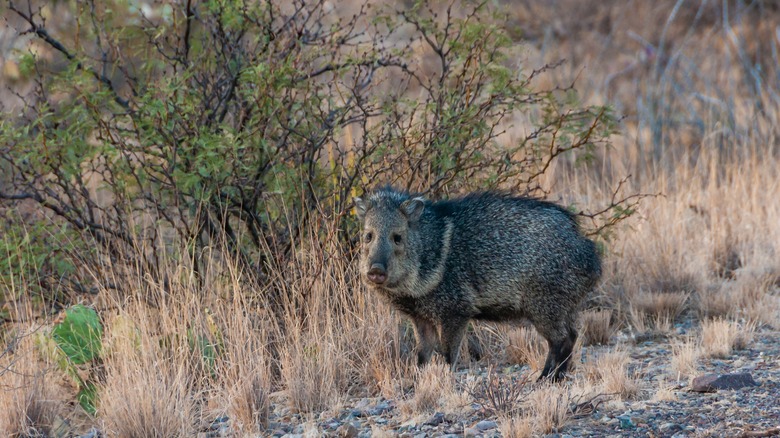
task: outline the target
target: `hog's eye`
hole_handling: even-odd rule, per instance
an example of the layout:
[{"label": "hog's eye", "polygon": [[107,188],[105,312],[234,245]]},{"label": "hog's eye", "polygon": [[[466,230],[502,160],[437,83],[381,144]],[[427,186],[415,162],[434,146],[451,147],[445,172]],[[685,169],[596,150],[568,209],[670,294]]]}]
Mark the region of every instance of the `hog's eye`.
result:
[{"label": "hog's eye", "polygon": [[394,242],[396,245],[400,245],[402,243],[402,239],[401,235],[397,234],[394,234],[392,237]]},{"label": "hog's eye", "polygon": [[373,238],[373,233],[371,232],[369,232],[365,234],[365,241],[370,243]]}]

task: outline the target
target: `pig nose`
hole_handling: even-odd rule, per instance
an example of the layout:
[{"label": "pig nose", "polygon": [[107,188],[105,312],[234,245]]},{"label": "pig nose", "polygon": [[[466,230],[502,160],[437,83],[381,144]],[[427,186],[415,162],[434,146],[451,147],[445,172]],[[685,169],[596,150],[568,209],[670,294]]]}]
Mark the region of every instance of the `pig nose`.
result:
[{"label": "pig nose", "polygon": [[387,279],[386,269],[384,265],[377,263],[373,264],[368,272],[368,279],[373,283],[380,285],[384,283]]}]

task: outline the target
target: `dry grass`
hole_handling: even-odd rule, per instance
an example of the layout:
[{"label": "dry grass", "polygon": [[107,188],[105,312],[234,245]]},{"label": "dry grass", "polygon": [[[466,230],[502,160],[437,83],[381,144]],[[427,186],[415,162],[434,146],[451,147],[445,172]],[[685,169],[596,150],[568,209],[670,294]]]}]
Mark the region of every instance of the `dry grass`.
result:
[{"label": "dry grass", "polygon": [[639,385],[636,373],[629,370],[629,366],[630,358],[627,352],[623,350],[612,350],[598,355],[594,358],[587,361],[584,368],[584,375],[595,385],[599,385],[605,394],[612,394],[624,399],[634,398],[639,392]]},{"label": "dry grass", "polygon": [[570,387],[563,385],[549,384],[545,384],[536,389],[529,394],[527,398],[527,413],[532,419],[533,428],[535,433],[546,434],[557,432],[568,422],[571,416],[570,408],[571,396]]},{"label": "dry grass", "polygon": [[499,430],[502,436],[508,438],[529,438],[534,436],[534,430],[533,419],[527,415],[519,415],[515,416],[507,417],[501,419],[499,426]]},{"label": "dry grass", "polygon": [[759,272],[741,272],[735,279],[723,281],[719,284],[714,284],[706,290],[700,292],[698,298],[697,309],[702,319],[722,317],[739,318],[745,318],[767,326],[775,328],[780,327],[780,297],[775,293],[777,277],[774,272],[765,273]]},{"label": "dry grass", "polygon": [[407,388],[413,387],[414,375],[417,367],[416,362],[416,356],[412,354],[414,342],[411,326],[404,324],[385,304],[373,301],[371,305],[373,310],[366,310],[362,316],[360,321],[356,321],[353,336],[355,344],[359,349],[353,352],[354,364],[359,367],[357,371],[367,392],[373,394],[378,393],[389,399],[397,398],[401,396]]},{"label": "dry grass", "polygon": [[676,374],[677,381],[683,378],[691,379],[696,376],[698,360],[701,354],[700,347],[695,343],[693,339],[687,339],[686,341],[672,344],[671,370]]},{"label": "dry grass", "polygon": [[128,354],[106,362],[107,382],[101,391],[101,401],[99,407],[104,432],[110,436],[123,436],[132,437],[155,436],[186,437],[196,435],[198,420],[198,411],[194,399],[192,375],[184,364],[168,361],[160,361],[156,354],[138,353],[138,357]]},{"label": "dry grass", "polygon": [[610,343],[611,338],[615,331],[615,328],[612,323],[612,310],[587,310],[581,313],[580,319],[582,324],[581,333],[581,337],[584,345],[606,345]]},{"label": "dry grass", "polygon": [[428,365],[419,369],[416,374],[413,394],[401,407],[402,411],[408,416],[412,416],[427,413],[443,406],[454,399],[460,399],[459,395],[456,393],[454,376],[448,365],[435,361]]},{"label": "dry grass", "polygon": [[[198,394],[197,383],[202,376],[202,368],[197,354],[192,352],[185,336],[176,336],[169,329],[188,326],[182,318],[190,316],[193,311],[190,305],[169,307],[170,302],[161,301],[159,312],[140,301],[127,305],[126,312],[107,324],[107,334],[111,348],[104,358],[105,382],[100,389],[100,396],[98,408],[103,431],[109,436],[126,436],[130,437],[153,436],[185,437],[196,434],[199,420],[199,410],[195,400]],[[144,292],[151,294],[159,293],[155,288],[143,288]]]},{"label": "dry grass", "polygon": [[630,299],[630,304],[637,309],[637,311],[656,318],[671,321],[675,321],[680,314],[686,309],[686,305],[690,294],[683,292],[657,292],[655,293],[638,293]]},{"label": "dry grass", "polygon": [[547,352],[547,348],[546,341],[538,333],[534,328],[530,327],[511,328],[507,333],[506,354],[506,358],[510,363],[519,364],[528,364],[533,371],[540,371],[543,367]]},{"label": "dry grass", "polygon": [[629,312],[631,324],[635,331],[639,333],[668,334],[672,330],[674,321],[681,315],[686,308],[689,296],[689,294],[684,292],[638,292],[629,298]]},{"label": "dry grass", "polygon": [[465,390],[461,390],[453,389],[452,391],[446,392],[440,401],[442,413],[458,416],[462,418],[474,411],[471,405],[473,401],[469,392]]},{"label": "dry grass", "polygon": [[678,399],[674,391],[674,387],[670,385],[666,382],[661,379],[658,383],[658,387],[652,397],[652,400],[656,402],[661,402],[674,401]]},{"label": "dry grass", "polygon": [[713,285],[697,293],[697,310],[701,319],[710,318],[725,317],[733,313],[741,301],[738,290],[729,283],[718,285]]},{"label": "dry grass", "polygon": [[0,435],[11,437],[43,437],[52,435],[54,419],[61,410],[62,401],[53,398],[51,389],[52,379],[47,376],[47,370],[40,365],[31,347],[28,343],[14,354],[14,360],[10,362],[8,356],[0,355],[0,407]]},{"label": "dry grass", "polygon": [[572,390],[569,386],[546,383],[535,388],[526,396],[521,410],[515,413],[505,412],[500,415],[500,431],[503,437],[516,437],[520,438],[550,434],[559,431],[570,421],[572,414],[570,407],[572,400]]},{"label": "dry grass", "polygon": [[734,349],[743,349],[752,341],[756,328],[756,324],[752,322],[741,324],[732,321],[718,318],[704,321],[701,324],[701,340],[703,352],[706,356],[721,358],[729,356]]},{"label": "dry grass", "polygon": [[[244,311],[222,315],[224,320],[229,322],[225,330],[223,355],[217,359],[217,374],[220,378],[219,387],[226,398],[220,405],[231,420],[231,424],[238,432],[246,434],[261,432],[267,426],[270,403],[269,396],[271,384],[270,362],[267,341],[260,333],[267,333],[268,327],[254,327]],[[235,296],[233,309],[246,309],[246,304],[240,296]]]},{"label": "dry grass", "polygon": [[291,407],[297,411],[302,412],[320,411],[337,402],[342,394],[339,390],[339,384],[346,365],[339,351],[341,347],[330,340],[325,342],[319,337],[299,337],[295,336],[285,346],[281,356],[282,380]]},{"label": "dry grass", "polygon": [[488,368],[487,375],[484,379],[476,379],[470,387],[470,395],[474,402],[478,404],[483,412],[504,418],[513,418],[519,413],[531,382],[530,374],[527,373],[521,376],[501,375],[492,366]]},{"label": "dry grass", "polygon": [[383,429],[376,425],[372,425],[371,430],[371,438],[393,438],[397,436],[395,431]]},{"label": "dry grass", "polygon": [[643,336],[647,335],[658,336],[668,335],[672,330],[673,326],[673,322],[668,316],[662,315],[649,315],[641,311],[634,307],[629,308],[629,316],[630,324],[635,333]]}]

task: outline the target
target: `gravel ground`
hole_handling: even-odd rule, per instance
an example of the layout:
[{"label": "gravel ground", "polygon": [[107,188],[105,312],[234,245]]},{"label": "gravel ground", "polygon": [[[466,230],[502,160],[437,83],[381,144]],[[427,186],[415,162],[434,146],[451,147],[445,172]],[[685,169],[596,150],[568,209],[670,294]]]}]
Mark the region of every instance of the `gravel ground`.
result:
[{"label": "gravel ground", "polygon": [[[640,393],[631,399],[622,400],[609,396],[599,397],[592,412],[580,412],[555,433],[546,436],[558,437],[603,436],[672,437],[743,436],[773,436],[769,431],[780,426],[780,332],[763,330],[756,334],[754,342],[747,349],[736,351],[724,359],[699,359],[699,373],[750,373],[760,385],[736,390],[722,390],[712,393],[692,392],[688,380],[676,382],[670,380],[671,343],[669,339],[646,340],[633,344],[619,341],[632,358],[629,372],[635,372],[640,378]],[[281,402],[273,405],[267,434],[275,437],[334,436],[351,437],[392,436],[420,438],[439,436],[463,436],[500,437],[500,419],[486,411],[481,404],[474,401],[457,413],[430,412],[413,416],[400,407],[405,401],[379,398],[356,398],[348,400],[339,408],[313,418],[292,413]],[[456,373],[456,378],[460,385],[488,378],[487,366],[473,365]],[[201,436],[229,435],[229,419],[223,418],[216,422],[214,430]],[[662,380],[670,390],[674,399],[660,401],[653,397]],[[516,366],[502,369],[504,373],[520,375],[528,373],[528,369]],[[583,358],[615,347],[586,347]],[[753,435],[742,435],[747,431],[754,431]]]}]

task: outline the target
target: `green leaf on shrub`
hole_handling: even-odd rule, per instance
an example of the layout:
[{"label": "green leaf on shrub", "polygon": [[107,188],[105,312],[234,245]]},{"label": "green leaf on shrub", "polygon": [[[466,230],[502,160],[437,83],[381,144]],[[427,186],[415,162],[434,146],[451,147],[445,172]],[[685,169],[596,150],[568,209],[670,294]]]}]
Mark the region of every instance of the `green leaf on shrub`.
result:
[{"label": "green leaf on shrub", "polygon": [[75,305],[66,311],[66,315],[63,321],[56,325],[53,330],[52,336],[58,346],[74,364],[83,364],[92,361],[99,355],[101,350],[102,326],[95,310],[82,305]]}]

